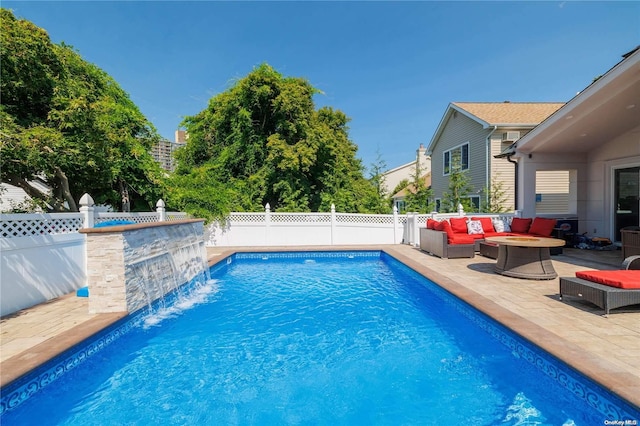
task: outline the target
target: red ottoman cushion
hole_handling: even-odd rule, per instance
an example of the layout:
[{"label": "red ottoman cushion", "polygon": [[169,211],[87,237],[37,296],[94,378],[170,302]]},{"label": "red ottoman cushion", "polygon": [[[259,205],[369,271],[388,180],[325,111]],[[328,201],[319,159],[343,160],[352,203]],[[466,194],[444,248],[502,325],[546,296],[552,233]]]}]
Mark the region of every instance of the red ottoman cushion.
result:
[{"label": "red ottoman cushion", "polygon": [[576,277],[601,284],[624,289],[640,289],[640,270],[616,270],[612,271],[578,271],[575,273]]}]

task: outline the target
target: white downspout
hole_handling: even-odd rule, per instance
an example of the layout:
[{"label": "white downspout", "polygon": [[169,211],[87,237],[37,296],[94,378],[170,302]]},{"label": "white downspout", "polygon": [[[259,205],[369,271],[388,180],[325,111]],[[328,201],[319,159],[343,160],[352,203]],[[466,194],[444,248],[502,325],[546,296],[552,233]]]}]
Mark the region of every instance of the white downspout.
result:
[{"label": "white downspout", "polygon": [[[496,130],[497,130],[497,126],[493,126],[493,128],[486,138],[486,175],[485,180],[487,189],[490,189],[491,185],[490,178],[490,146],[491,137]],[[488,197],[489,195],[487,191],[485,194],[485,207],[488,203]]]}]

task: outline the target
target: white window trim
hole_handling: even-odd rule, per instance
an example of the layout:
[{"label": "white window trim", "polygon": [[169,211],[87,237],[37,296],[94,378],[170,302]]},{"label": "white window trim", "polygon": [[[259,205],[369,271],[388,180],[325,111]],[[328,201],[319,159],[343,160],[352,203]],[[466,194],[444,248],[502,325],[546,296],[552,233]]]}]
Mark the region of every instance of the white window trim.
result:
[{"label": "white window trim", "polygon": [[462,147],[467,145],[467,168],[462,170],[470,170],[470,143],[468,140],[467,142],[457,145],[443,152],[442,162],[443,168],[443,176],[449,176],[451,173],[451,171],[447,172],[445,165],[445,157],[448,152],[449,154],[449,162],[451,162],[451,152],[457,149],[460,149],[462,155]]}]

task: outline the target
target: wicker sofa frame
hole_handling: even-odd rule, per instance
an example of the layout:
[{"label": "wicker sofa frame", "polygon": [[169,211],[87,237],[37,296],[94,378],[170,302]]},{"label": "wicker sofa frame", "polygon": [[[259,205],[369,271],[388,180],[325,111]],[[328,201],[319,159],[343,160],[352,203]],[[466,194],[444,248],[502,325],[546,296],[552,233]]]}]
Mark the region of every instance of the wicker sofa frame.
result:
[{"label": "wicker sofa frame", "polygon": [[[623,289],[601,284],[575,277],[561,277],[559,287],[559,297],[562,301],[564,296],[570,296],[580,298],[596,305],[604,310],[604,316],[607,317],[612,309],[636,304],[640,304],[640,289]],[[622,269],[629,269],[640,270],[640,256],[630,256],[623,261]]]},{"label": "wicker sofa frame", "polygon": [[476,244],[449,244],[446,232],[424,228],[420,228],[420,248],[421,250],[442,258],[475,258]]}]

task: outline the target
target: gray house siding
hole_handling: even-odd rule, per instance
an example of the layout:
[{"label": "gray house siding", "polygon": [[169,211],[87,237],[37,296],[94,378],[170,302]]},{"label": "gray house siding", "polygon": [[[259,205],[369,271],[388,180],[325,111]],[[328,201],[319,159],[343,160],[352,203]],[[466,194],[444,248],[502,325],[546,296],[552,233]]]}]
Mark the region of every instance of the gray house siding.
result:
[{"label": "gray house siding", "polygon": [[432,159],[432,188],[434,198],[442,199],[444,193],[448,191],[449,176],[444,174],[444,152],[469,142],[469,167],[467,171],[474,195],[483,195],[477,191],[484,189],[486,183],[487,167],[486,139],[491,129],[484,129],[482,125],[459,112],[455,112],[450,115],[437,142],[433,148]]}]

